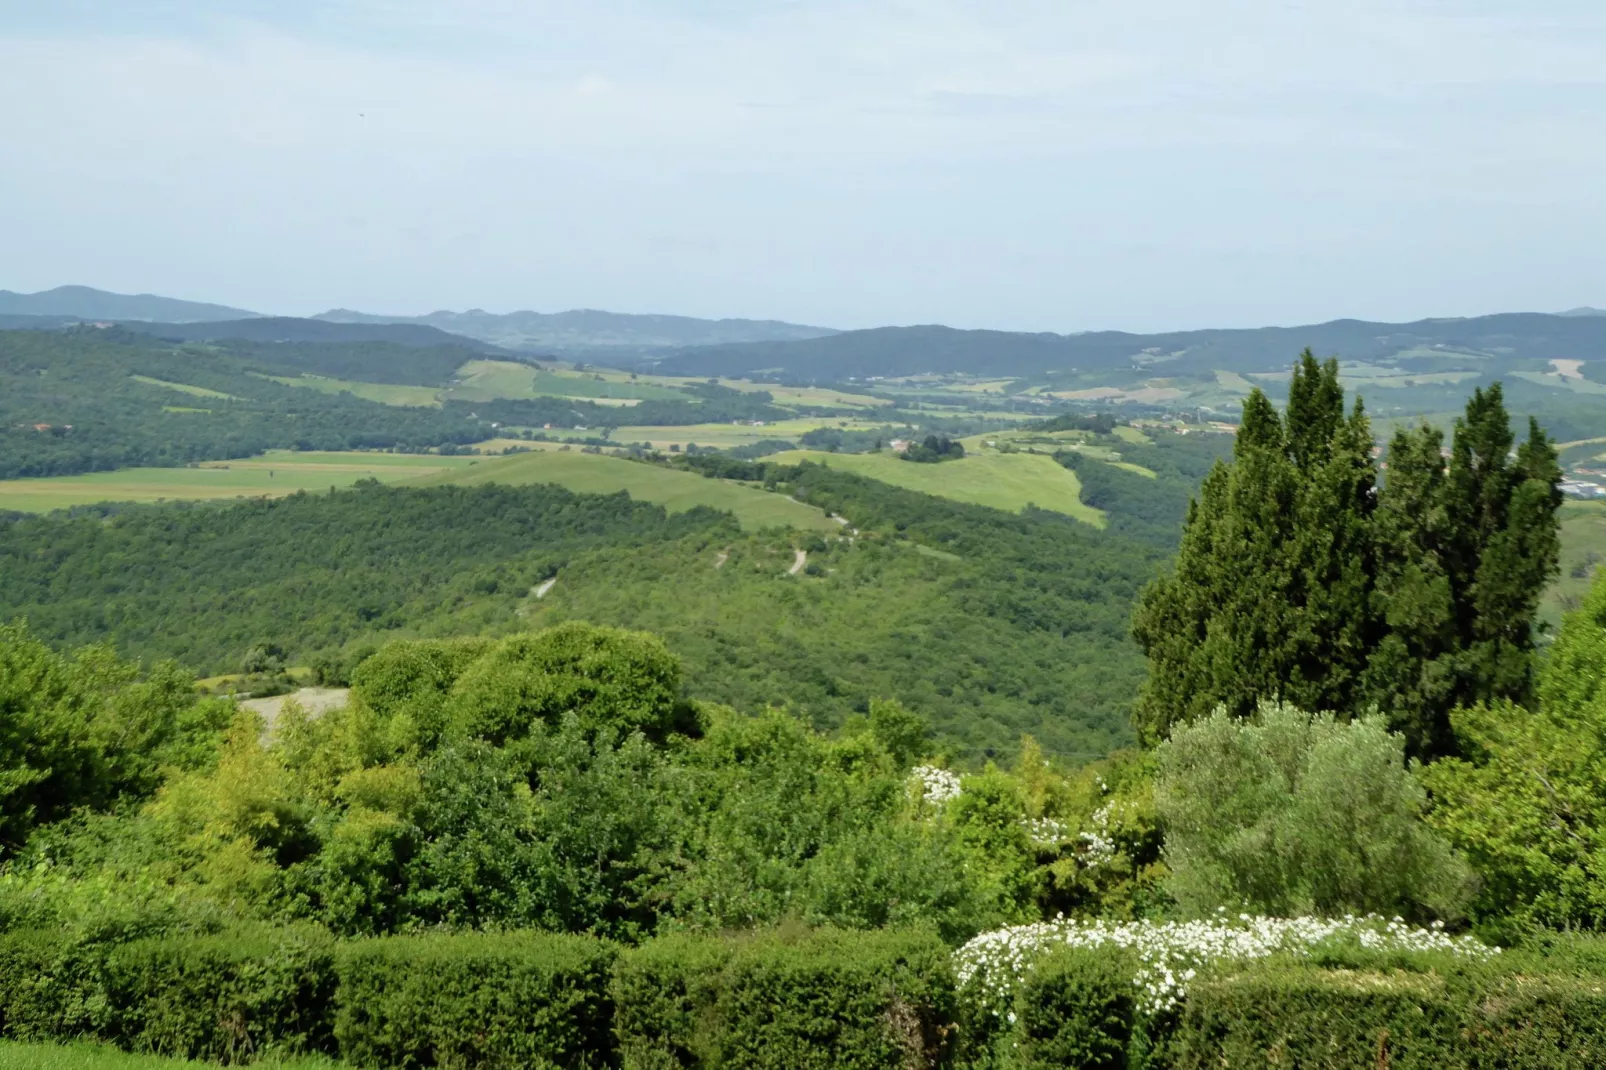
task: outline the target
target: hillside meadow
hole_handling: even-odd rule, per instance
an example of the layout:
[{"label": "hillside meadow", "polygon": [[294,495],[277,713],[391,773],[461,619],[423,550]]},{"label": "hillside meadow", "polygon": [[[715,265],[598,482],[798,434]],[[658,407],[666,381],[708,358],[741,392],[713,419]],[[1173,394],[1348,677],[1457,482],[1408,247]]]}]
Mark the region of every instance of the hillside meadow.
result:
[{"label": "hillside meadow", "polygon": [[909,490],[1016,513],[1030,505],[1063,514],[1099,528],[1106,524],[1105,513],[1081,502],[1081,485],[1076,474],[1044,454],[988,452],[969,453],[961,459],[935,464],[909,463],[890,451],[861,454],[837,454],[803,450],[782,452],[767,459],[780,464],[818,463]]},{"label": "hillside meadow", "polygon": [[139,467],[53,478],[0,480],[0,510],[35,513],[106,502],[146,502],[208,500],[247,497],[277,497],[301,491],[320,491],[349,486],[361,479],[395,482],[461,469],[477,462],[473,457],[350,451],[306,452],[275,450],[244,459],[202,462],[192,467]]},{"label": "hillside meadow", "polygon": [[410,481],[413,486],[477,486],[495,482],[508,485],[555,484],[578,493],[603,494],[626,492],[634,499],[660,505],[670,512],[683,512],[701,506],[732,513],[746,530],[775,527],[820,531],[836,530],[837,526],[819,509],[785,496],[727,481],[705,479],[690,473],[607,455],[548,449],[531,451],[442,471]]}]

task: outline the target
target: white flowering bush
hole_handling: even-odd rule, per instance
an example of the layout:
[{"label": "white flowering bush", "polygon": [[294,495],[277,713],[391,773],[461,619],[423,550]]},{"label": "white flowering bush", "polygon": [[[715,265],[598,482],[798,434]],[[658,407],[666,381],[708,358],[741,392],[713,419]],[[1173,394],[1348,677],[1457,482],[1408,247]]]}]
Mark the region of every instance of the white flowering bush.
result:
[{"label": "white flowering bush", "polygon": [[961,795],[961,781],[959,776],[951,771],[931,766],[917,766],[911,772],[910,777],[911,783],[920,793],[924,801],[935,806],[940,806]]},{"label": "white flowering bush", "polygon": [[1367,950],[1438,951],[1482,960],[1499,952],[1470,936],[1451,936],[1437,924],[1425,929],[1375,915],[1335,918],[1279,918],[1245,915],[1190,922],[1114,922],[1065,919],[1006,928],[979,935],[954,952],[955,971],[963,993],[984,1014],[1012,1021],[1010,1008],[1021,980],[1046,953],[1061,947],[1126,949],[1138,963],[1133,982],[1139,993],[1138,1005],[1149,1014],[1177,1008],[1186,996],[1187,985],[1203,968],[1218,961],[1259,959],[1281,952],[1305,956],[1329,941],[1351,937]]}]

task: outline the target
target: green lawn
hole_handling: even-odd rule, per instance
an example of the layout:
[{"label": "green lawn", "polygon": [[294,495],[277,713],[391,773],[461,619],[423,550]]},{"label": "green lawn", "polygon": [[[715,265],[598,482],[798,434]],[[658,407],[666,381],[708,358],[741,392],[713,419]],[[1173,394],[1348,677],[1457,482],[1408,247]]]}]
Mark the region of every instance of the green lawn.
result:
[{"label": "green lawn", "polygon": [[[106,1045],[83,1043],[58,1044],[24,1043],[0,1040],[0,1070],[178,1070],[182,1068],[214,1067],[218,1064],[155,1056],[130,1054]],[[269,1057],[249,1064],[267,1070],[338,1070],[343,1065],[327,1058],[314,1057],[280,1060]]]},{"label": "green lawn", "polygon": [[60,478],[0,480],[0,509],[38,513],[71,506],[113,501],[189,500],[286,495],[301,490],[320,491],[348,485],[367,477],[392,482],[476,464],[476,458],[360,452],[312,452],[272,451],[252,458],[204,463],[196,468],[132,468]]},{"label": "green lawn", "polygon": [[614,493],[624,490],[635,499],[657,503],[674,513],[704,505],[733,513],[745,529],[784,527],[834,531],[838,527],[820,510],[787,497],[748,486],[600,454],[546,450],[482,461],[471,469],[436,474],[411,481],[415,485],[470,485],[494,482],[512,484],[553,483],[581,493]]},{"label": "green lawn", "polygon": [[769,459],[786,464],[810,460],[915,491],[1018,513],[1028,504],[1065,514],[1100,528],[1105,524],[1105,513],[1080,502],[1080,484],[1075,474],[1042,454],[985,452],[969,454],[962,459],[934,464],[906,462],[893,453],[839,454],[800,450],[781,453]]}]

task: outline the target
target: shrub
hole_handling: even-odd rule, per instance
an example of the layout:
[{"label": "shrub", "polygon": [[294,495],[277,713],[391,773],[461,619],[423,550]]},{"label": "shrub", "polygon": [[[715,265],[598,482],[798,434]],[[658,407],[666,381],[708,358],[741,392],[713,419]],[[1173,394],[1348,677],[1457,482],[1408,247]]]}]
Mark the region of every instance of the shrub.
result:
[{"label": "shrub", "polygon": [[608,980],[616,952],[614,946],[592,938],[534,933],[417,936],[360,941],[343,948],[338,959],[335,1031],[342,1059],[363,1066],[457,1066],[539,1068],[602,1067],[614,1060]]},{"label": "shrub", "polygon": [[1137,992],[1132,982],[1137,967],[1130,957],[1114,948],[1066,949],[1051,954],[1026,977],[1017,998],[1013,1034],[1013,1065],[1023,1070],[1058,1068],[1108,1068],[1125,1067],[1137,1010]]},{"label": "shrub", "polygon": [[109,949],[105,955],[101,991],[110,1015],[102,1034],[127,1048],[189,1058],[239,1062],[269,1051],[297,1053],[332,1051],[331,1008],[335,982],[333,940],[318,929],[285,928],[205,937],[141,940]]},{"label": "shrub", "polygon": [[1373,717],[1342,724],[1325,714],[1310,715],[1285,704],[1263,703],[1254,721],[1239,721],[1220,709],[1204,720],[1178,726],[1157,751],[1156,801],[1165,829],[1165,858],[1173,874],[1167,886],[1185,912],[1203,917],[1217,907],[1285,916],[1379,912],[1414,917],[1457,917],[1468,903],[1471,883],[1465,863],[1422,820],[1427,795],[1404,758],[1404,739]]},{"label": "shrub", "polygon": [[935,936],[924,932],[851,933],[821,930],[802,934],[773,933],[734,941],[679,939],[661,941],[625,956],[615,983],[619,1045],[631,1070],[725,1066],[781,1070],[928,1067],[946,1064],[953,1047],[956,1004],[948,951]]},{"label": "shrub", "polygon": [[1177,1064],[1187,1069],[1223,1066],[1312,1067],[1388,1067],[1394,1070],[1501,1067],[1505,1070],[1581,1070],[1606,1064],[1606,983],[1598,976],[1558,974],[1535,975],[1453,962],[1425,961],[1408,968],[1379,965],[1354,969],[1323,969],[1310,964],[1266,963],[1246,971],[1202,979],[1192,990],[1176,1039]]}]

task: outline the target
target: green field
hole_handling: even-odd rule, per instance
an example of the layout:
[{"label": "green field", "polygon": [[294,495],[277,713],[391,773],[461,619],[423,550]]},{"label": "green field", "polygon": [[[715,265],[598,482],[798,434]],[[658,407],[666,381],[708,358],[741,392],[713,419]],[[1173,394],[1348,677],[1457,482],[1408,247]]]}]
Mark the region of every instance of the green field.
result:
[{"label": "green field", "polygon": [[384,404],[415,407],[431,407],[440,405],[439,391],[431,387],[407,385],[374,383],[310,375],[296,376],[266,376],[271,380],[288,386],[307,388],[330,394],[349,393],[357,397]]},{"label": "green field", "polygon": [[1559,512],[1561,544],[1559,576],[1546,592],[1540,608],[1540,619],[1554,628],[1559,626],[1562,614],[1576,608],[1588,591],[1597,568],[1606,562],[1606,501],[1565,501]]},{"label": "green field", "polygon": [[227,400],[240,400],[233,395],[211,389],[134,374],[131,378],[135,381],[176,391],[197,397]]},{"label": "green field", "polygon": [[983,452],[969,454],[962,459],[935,464],[914,463],[902,460],[895,453],[841,454],[798,450],[775,455],[771,460],[783,463],[816,462],[915,491],[1017,513],[1029,504],[1068,515],[1101,528],[1105,523],[1105,513],[1080,502],[1080,483],[1075,474],[1043,454]]},{"label": "green field", "polygon": [[72,506],[108,502],[139,502],[280,496],[301,490],[320,491],[348,485],[367,477],[392,482],[464,467],[477,462],[471,457],[354,452],[313,452],[271,451],[253,458],[203,463],[197,467],[132,468],[67,477],[8,480],[0,481],[0,510],[39,513]]},{"label": "green field", "polygon": [[780,527],[835,531],[838,527],[820,510],[787,497],[751,487],[602,454],[546,450],[483,461],[472,469],[441,473],[410,481],[414,485],[473,485],[496,482],[517,485],[549,482],[579,493],[607,494],[625,490],[634,499],[656,503],[675,513],[702,505],[733,513],[746,530]]},{"label": "green field", "polygon": [[852,419],[822,418],[802,418],[790,420],[768,421],[759,427],[744,423],[718,423],[678,426],[625,426],[614,429],[610,438],[621,443],[650,442],[655,448],[666,449],[673,445],[684,446],[691,443],[709,447],[726,448],[748,445],[767,440],[795,440],[808,431],[823,427],[836,427],[852,430],[869,430],[886,425],[880,422]]},{"label": "green field", "polygon": [[[108,1045],[85,1043],[59,1044],[28,1043],[0,1040],[0,1070],[178,1070],[182,1068],[215,1067],[219,1064],[158,1056],[126,1053]],[[250,1064],[265,1070],[280,1068],[288,1070],[336,1070],[343,1065],[327,1058],[317,1057],[283,1060],[267,1057]]]}]

